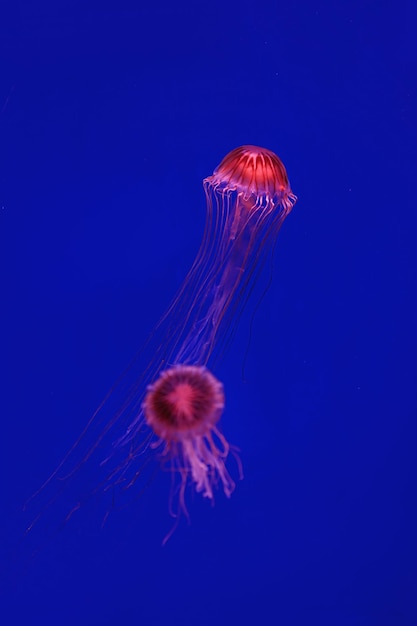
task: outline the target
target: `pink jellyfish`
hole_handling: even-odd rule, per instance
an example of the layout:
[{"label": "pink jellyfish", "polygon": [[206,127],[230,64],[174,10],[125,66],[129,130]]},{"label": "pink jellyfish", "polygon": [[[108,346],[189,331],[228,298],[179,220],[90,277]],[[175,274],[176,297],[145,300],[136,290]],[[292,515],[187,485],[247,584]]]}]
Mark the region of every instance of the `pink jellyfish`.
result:
[{"label": "pink jellyfish", "polygon": [[[207,214],[205,230],[199,252],[177,296],[161,321],[167,322],[173,333],[170,342],[161,346],[164,360],[171,363],[207,364],[217,342],[219,349],[227,336],[232,320],[237,317],[250,292],[249,288],[256,277],[256,270],[263,266],[261,261],[271,248],[281,226],[296,201],[296,197],[291,190],[285,168],[278,156],[266,149],[250,145],[237,148],[226,156],[211,176],[203,181],[207,204]],[[217,341],[221,332],[221,340]]]},{"label": "pink jellyfish", "polygon": [[[66,476],[71,477],[110,436],[111,451],[100,464],[108,468],[105,476],[93,493],[116,487],[124,490],[134,485],[143,472],[143,460],[149,450],[161,450],[160,458],[168,460],[173,474],[179,476],[179,488],[174,490],[179,508],[171,509],[174,516],[186,509],[184,497],[186,485],[190,483],[207,498],[213,499],[213,487],[220,482],[227,497],[233,492],[234,484],[226,468],[229,446],[218,425],[224,405],[223,386],[206,367],[215,351],[220,351],[230,336],[231,323],[238,317],[249,296],[263,261],[272,247],[280,228],[296,201],[296,196],[292,193],[284,165],[275,153],[263,148],[247,145],[235,149],[224,158],[213,174],[203,182],[207,203],[207,216],[203,239],[195,260],[176,297],[150,336],[146,346],[152,350],[153,357],[131,385],[123,403],[85,448]],[[113,389],[91,418],[80,437],[37,494],[56,477],[98,423],[104,407],[113,400]],[[82,505],[79,499],[67,517]]]},{"label": "pink jellyfish", "polygon": [[229,445],[217,427],[217,423],[221,416],[224,406],[223,386],[205,366],[178,365],[164,371],[153,385],[149,385],[143,406],[146,421],[164,445],[163,456],[169,455],[181,476],[179,499],[181,510],[185,511],[184,492],[189,473],[197,491],[207,498],[213,499],[213,482],[218,474],[222,482],[225,493],[229,497],[234,488],[234,484],[225,466],[224,459],[228,455]]}]

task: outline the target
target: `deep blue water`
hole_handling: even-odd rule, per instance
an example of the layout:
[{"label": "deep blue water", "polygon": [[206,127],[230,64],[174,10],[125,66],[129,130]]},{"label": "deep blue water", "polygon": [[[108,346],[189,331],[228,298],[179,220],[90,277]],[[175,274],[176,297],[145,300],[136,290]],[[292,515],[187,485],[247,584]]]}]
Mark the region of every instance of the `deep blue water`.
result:
[{"label": "deep blue water", "polygon": [[[413,1],[226,2],[22,2],[2,3],[0,25],[0,54],[1,438],[1,624],[195,626],[249,624],[292,626],[409,626],[417,624],[416,301],[416,172],[417,152],[415,7]],[[257,298],[250,300],[232,345],[214,372],[224,383],[228,404],[221,423],[227,438],[239,448],[245,475],[229,501],[218,491],[215,506],[188,491],[191,525],[183,521],[164,549],[160,544],[171,523],[168,513],[169,475],[158,471],[142,494],[112,513],[101,528],[106,497],[90,498],[65,525],[66,492],[43,514],[37,535],[21,538],[32,512],[22,513],[22,505],[53,470],[167,306],[195,257],[205,224],[205,200],[201,182],[230,150],[244,143],[265,146],[280,155],[299,200],[279,234],[273,265],[273,282],[249,326]],[[82,494],[97,478],[94,464],[78,472],[71,488]],[[44,507],[49,499],[43,492],[33,507]],[[229,470],[237,479],[237,467],[231,459]]]}]

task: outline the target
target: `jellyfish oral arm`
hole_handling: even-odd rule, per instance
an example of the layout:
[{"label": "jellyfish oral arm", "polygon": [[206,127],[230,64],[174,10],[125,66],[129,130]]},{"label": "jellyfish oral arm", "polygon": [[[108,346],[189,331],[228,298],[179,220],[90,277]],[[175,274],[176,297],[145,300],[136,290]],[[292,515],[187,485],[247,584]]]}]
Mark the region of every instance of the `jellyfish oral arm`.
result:
[{"label": "jellyfish oral arm", "polygon": [[188,285],[199,285],[194,290],[194,297],[187,308],[188,333],[185,327],[174,363],[207,363],[219,334],[226,334],[238,307],[244,304],[244,295],[248,288],[262,259],[271,247],[267,245],[269,240],[274,240],[285,218],[290,210],[284,202],[275,204],[268,198],[263,200],[253,196],[246,198],[242,193],[226,192],[211,185],[210,180],[205,180],[205,187],[207,202],[207,213],[206,234],[203,240],[210,239],[214,244],[199,254],[200,262],[195,266]]}]

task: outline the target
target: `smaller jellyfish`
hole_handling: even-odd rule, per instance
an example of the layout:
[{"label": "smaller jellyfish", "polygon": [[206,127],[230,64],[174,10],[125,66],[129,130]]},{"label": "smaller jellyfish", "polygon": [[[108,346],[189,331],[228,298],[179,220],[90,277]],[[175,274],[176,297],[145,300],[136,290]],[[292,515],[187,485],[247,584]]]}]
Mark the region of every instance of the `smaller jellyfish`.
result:
[{"label": "smaller jellyfish", "polygon": [[189,477],[193,483],[197,492],[201,492],[204,497],[213,500],[213,487],[220,479],[226,496],[230,496],[235,486],[224,464],[229,452],[229,445],[217,426],[225,405],[223,386],[205,366],[177,365],[162,372],[156,382],[148,386],[143,406],[145,420],[160,440],[154,446],[163,445],[162,458],[167,458],[171,463],[172,469],[180,474],[179,500],[180,510],[187,514],[184,497],[185,488]]}]

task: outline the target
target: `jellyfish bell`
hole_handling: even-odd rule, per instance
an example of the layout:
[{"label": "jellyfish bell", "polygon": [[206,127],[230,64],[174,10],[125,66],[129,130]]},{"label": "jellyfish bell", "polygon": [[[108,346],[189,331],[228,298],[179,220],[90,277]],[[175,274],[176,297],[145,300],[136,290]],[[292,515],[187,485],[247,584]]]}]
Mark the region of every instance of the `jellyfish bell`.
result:
[{"label": "jellyfish bell", "polygon": [[246,145],[237,148],[228,153],[214,171],[213,175],[205,179],[206,182],[223,191],[236,191],[247,200],[252,196],[256,197],[256,204],[276,204],[283,203],[290,211],[296,198],[291,191],[285,167],[277,155],[268,149],[250,145]]},{"label": "jellyfish bell", "polygon": [[142,406],[147,424],[151,427],[157,436],[169,443],[197,437],[205,437],[214,429],[222,413],[224,406],[224,399],[223,386],[206,367],[177,365],[167,370],[163,371],[155,382],[147,387],[147,393]]}]

